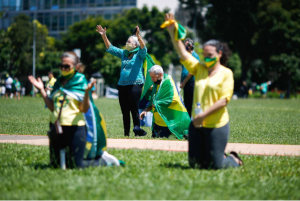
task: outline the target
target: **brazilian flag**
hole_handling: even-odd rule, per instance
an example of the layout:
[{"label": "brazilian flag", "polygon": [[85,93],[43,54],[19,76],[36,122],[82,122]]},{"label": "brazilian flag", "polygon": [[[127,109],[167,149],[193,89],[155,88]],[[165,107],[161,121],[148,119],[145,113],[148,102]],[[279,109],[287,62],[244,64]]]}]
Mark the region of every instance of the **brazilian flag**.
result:
[{"label": "brazilian flag", "polygon": [[176,41],[180,40],[184,40],[186,36],[187,33],[185,28],[175,20],[170,20],[166,21],[159,27],[164,28],[172,24],[176,25],[175,26],[175,39]]},{"label": "brazilian flag", "polygon": [[[103,117],[95,105],[90,91],[89,95],[90,107],[88,111],[84,115],[85,120],[87,129],[87,139],[85,152],[84,159],[93,159],[97,156],[101,156],[106,149],[107,145],[107,139],[106,141],[107,136],[106,125]],[[74,76],[67,82],[65,86],[61,86],[60,81],[63,77],[59,77],[55,83],[50,98],[52,98],[53,94],[58,90],[62,91],[73,98],[78,101],[83,101],[84,96],[86,87],[87,87],[88,83],[84,75],[80,73],[76,72]]]},{"label": "brazilian flag", "polygon": [[[153,84],[152,97],[149,104],[154,104],[155,108],[154,112],[158,112],[161,117],[167,125],[170,131],[175,134],[178,139],[183,139],[184,135],[188,134],[188,128],[191,121],[188,113],[180,98],[178,91],[172,78],[170,75],[164,74],[163,80],[157,90],[157,84]],[[153,116],[153,122],[155,122],[154,115]]]},{"label": "brazilian flag", "polygon": [[149,54],[146,54],[146,58],[144,59],[143,66],[143,73],[145,78],[145,82],[143,87],[142,92],[140,99],[141,101],[144,97],[146,100],[150,100],[150,95],[148,91],[153,84],[153,83],[150,76],[149,71],[150,68],[155,65],[154,61],[153,60]]}]

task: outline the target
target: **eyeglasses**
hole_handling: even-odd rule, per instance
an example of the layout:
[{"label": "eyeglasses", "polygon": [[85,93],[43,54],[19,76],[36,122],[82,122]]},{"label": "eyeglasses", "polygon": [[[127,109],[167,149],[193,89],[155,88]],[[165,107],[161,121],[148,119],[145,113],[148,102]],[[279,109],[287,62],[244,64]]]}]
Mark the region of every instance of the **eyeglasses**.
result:
[{"label": "eyeglasses", "polygon": [[72,67],[70,65],[66,64],[59,64],[59,68],[62,69],[70,69]]}]

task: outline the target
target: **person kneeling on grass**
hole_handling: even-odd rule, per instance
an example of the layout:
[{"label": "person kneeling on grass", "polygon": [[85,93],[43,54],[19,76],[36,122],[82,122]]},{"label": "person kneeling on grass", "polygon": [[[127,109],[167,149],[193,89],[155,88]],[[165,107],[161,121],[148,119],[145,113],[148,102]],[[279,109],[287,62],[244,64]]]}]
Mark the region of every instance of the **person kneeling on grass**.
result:
[{"label": "person kneeling on grass", "polygon": [[162,67],[158,65],[154,65],[149,71],[151,79],[154,84],[153,87],[150,101],[147,107],[140,115],[140,119],[143,119],[147,112],[153,110],[153,116],[152,137],[164,137],[168,138],[172,133],[179,139],[182,139],[187,136],[188,132],[188,127],[190,123],[190,118],[188,113],[181,100],[177,89],[171,76],[164,73]]},{"label": "person kneeling on grass", "polygon": [[[71,52],[66,52],[62,54],[60,67],[62,76],[57,79],[54,86],[50,97],[48,97],[41,79],[36,80],[32,75],[28,77],[30,82],[38,89],[39,89],[47,106],[52,113],[50,123],[50,130],[48,133],[50,144],[49,142],[50,156],[50,164],[54,167],[59,167],[60,161],[60,150],[66,150],[66,168],[83,168],[91,166],[110,165],[114,165],[119,166],[120,164],[116,158],[105,151],[106,147],[106,129],[104,120],[92,100],[90,91],[92,88],[95,82],[88,83],[84,75],[75,71],[75,67],[79,60],[75,53]],[[59,120],[62,129],[55,129],[61,127],[55,126]]]}]

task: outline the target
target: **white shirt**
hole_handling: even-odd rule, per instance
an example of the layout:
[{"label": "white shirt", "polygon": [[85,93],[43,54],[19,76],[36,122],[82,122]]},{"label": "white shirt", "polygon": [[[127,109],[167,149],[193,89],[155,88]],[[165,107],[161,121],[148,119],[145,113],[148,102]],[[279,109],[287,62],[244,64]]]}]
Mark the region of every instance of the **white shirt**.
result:
[{"label": "white shirt", "polygon": [[12,87],[13,79],[10,77],[8,77],[5,82],[5,84],[6,88],[7,88],[11,89]]},{"label": "white shirt", "polygon": [[4,94],[5,94],[6,89],[3,85],[1,88],[1,93]]}]

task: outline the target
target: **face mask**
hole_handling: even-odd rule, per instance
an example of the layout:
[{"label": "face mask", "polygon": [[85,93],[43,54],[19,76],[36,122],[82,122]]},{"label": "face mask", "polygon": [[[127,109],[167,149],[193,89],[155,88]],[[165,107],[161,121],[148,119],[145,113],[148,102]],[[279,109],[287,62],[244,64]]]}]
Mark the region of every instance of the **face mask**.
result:
[{"label": "face mask", "polygon": [[215,65],[219,60],[218,56],[217,56],[213,58],[205,57],[204,60],[205,63],[207,68],[211,68],[211,67],[215,66]]},{"label": "face mask", "polygon": [[75,73],[75,71],[73,67],[70,71],[64,71],[62,70],[61,72],[62,76],[66,79],[70,79]]},{"label": "face mask", "polygon": [[158,85],[160,85],[160,84],[162,80],[157,79],[156,83],[155,81],[154,83]]},{"label": "face mask", "polygon": [[127,43],[126,44],[126,50],[131,51],[135,48],[131,45],[132,44]]}]

